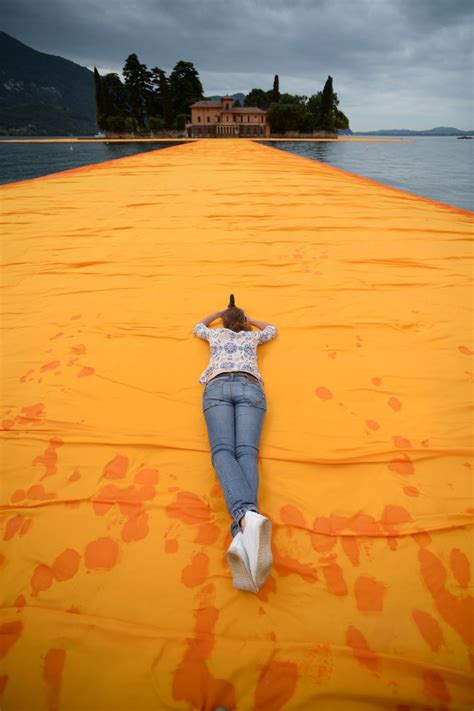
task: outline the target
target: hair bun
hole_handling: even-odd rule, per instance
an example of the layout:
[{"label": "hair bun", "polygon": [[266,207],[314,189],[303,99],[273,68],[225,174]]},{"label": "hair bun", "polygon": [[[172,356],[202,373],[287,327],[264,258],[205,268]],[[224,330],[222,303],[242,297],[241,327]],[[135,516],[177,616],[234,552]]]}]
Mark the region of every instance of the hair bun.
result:
[{"label": "hair bun", "polygon": [[228,308],[233,307],[235,307],[235,302],[234,295],[232,294],[230,294],[230,299]]}]

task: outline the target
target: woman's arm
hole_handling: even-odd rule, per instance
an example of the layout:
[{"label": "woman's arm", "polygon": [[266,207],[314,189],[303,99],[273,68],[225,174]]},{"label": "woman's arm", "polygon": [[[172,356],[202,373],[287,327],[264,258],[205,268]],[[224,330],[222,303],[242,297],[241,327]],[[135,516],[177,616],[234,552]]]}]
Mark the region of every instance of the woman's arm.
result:
[{"label": "woman's arm", "polygon": [[246,314],[247,320],[250,324],[251,324],[256,326],[261,329],[264,329],[266,326],[273,325],[263,321],[258,321],[254,319],[252,319],[247,315]]},{"label": "woman's arm", "polygon": [[204,323],[207,327],[211,323],[218,318],[222,316],[223,311],[217,311],[203,318],[202,318],[200,322]]}]

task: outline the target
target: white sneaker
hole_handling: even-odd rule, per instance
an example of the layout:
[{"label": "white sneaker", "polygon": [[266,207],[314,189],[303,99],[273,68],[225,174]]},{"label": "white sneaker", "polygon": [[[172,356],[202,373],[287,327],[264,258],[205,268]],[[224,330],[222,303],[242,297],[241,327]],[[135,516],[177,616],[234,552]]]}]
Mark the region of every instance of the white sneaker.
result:
[{"label": "white sneaker", "polygon": [[252,510],[247,510],[245,514],[245,528],[242,534],[242,539],[243,545],[247,553],[250,572],[254,582],[258,588],[262,587],[270,573],[273,561],[271,546],[272,523],[270,519]]},{"label": "white sneaker", "polygon": [[242,541],[243,534],[240,530],[233,539],[226,553],[226,558],[232,572],[233,580],[233,586],[238,589],[251,592],[257,593],[258,589],[250,572],[247,554]]}]

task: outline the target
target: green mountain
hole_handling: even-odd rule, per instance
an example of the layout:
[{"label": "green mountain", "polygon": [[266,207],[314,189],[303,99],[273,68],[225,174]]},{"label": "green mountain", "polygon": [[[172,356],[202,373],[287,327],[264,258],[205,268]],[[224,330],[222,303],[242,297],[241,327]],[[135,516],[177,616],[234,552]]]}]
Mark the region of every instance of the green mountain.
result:
[{"label": "green mountain", "polygon": [[4,32],[0,31],[0,135],[43,135],[47,136],[60,135],[92,135],[97,134],[94,75],[92,71],[66,59],[34,50]]}]

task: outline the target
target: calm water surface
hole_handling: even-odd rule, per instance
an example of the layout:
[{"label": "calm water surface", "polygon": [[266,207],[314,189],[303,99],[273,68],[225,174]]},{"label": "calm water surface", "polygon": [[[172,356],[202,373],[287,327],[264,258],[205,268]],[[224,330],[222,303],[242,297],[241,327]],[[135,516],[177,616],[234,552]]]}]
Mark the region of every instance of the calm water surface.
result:
[{"label": "calm water surface", "polygon": [[415,194],[472,211],[474,211],[474,139],[459,139],[455,137],[413,136],[410,140],[393,142],[346,142],[338,140],[327,142],[313,142],[291,141],[286,142],[270,141],[262,142],[280,149],[334,166],[342,169]]},{"label": "calm water surface", "polygon": [[6,142],[0,142],[0,184],[4,184],[46,175],[61,171],[120,158],[154,150],[158,150],[175,145],[179,145],[182,141],[172,141],[160,143],[152,142],[129,143],[81,142],[74,141],[61,143],[16,143],[7,141],[7,137],[0,137]]}]

